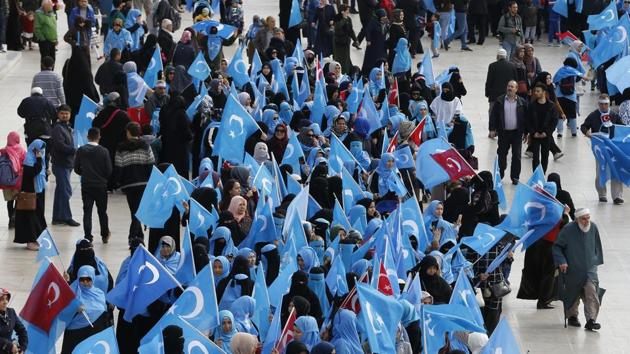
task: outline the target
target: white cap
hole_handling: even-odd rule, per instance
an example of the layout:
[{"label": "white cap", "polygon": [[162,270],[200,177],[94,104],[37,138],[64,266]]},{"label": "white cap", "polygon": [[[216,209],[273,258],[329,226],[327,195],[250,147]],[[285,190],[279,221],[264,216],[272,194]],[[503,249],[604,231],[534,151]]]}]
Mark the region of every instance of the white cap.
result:
[{"label": "white cap", "polygon": [[42,88],[38,87],[33,87],[31,90],[31,95],[36,94],[43,95],[43,92]]},{"label": "white cap", "polygon": [[587,208],[578,208],[575,212],[574,214],[576,218],[578,218],[586,215],[590,215],[590,210]]},{"label": "white cap", "polygon": [[507,51],[505,49],[501,48],[497,51],[497,56],[502,57],[506,57],[507,59]]}]

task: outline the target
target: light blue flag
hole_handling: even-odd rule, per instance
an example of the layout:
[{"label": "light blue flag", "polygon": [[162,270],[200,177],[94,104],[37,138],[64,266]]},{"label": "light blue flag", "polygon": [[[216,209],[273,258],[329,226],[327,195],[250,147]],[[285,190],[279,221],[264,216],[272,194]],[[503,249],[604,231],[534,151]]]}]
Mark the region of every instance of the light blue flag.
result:
[{"label": "light blue flag", "polygon": [[275,242],[278,238],[277,231],[274,225],[272,206],[268,199],[260,199],[256,207],[255,216],[249,233],[245,239],[237,246],[241,249],[245,247],[252,249],[255,249],[256,243],[265,242]]},{"label": "light blue flag", "polygon": [[169,290],[175,287],[182,287],[179,283],[163,265],[141,245],[134,253],[129,262],[127,276],[110,291],[107,294],[106,298],[108,302],[120,308],[125,309],[124,319],[128,322],[132,321],[133,317],[146,311],[146,307]]},{"label": "light blue flag", "polygon": [[630,156],[625,153],[616,143],[606,136],[598,134],[594,134],[591,140],[592,149],[600,169],[600,178],[599,180],[600,186],[605,185],[606,180],[610,179],[619,181],[627,185],[630,185]]},{"label": "light blue flag", "polygon": [[182,176],[178,176],[181,184],[189,195],[191,195],[193,191],[194,191],[196,187],[195,186],[191,181],[187,179]]},{"label": "light blue flag", "polygon": [[292,0],[292,4],[291,7],[289,20],[288,27],[289,28],[296,26],[302,23],[303,20],[300,7],[298,0]]},{"label": "light blue flag", "polygon": [[210,77],[211,70],[206,61],[202,51],[200,51],[193,62],[188,69],[188,74],[193,77],[201,81],[205,80],[209,75]]},{"label": "light blue flag", "polygon": [[283,93],[288,101],[290,98],[289,92],[286,83],[286,77],[285,72],[279,59],[275,59],[271,61],[271,65],[274,79],[272,83],[272,89],[274,93]]},{"label": "light blue flag", "polygon": [[260,165],[249,153],[245,153],[244,156],[243,161],[243,165],[250,167],[251,171],[258,173],[257,172],[260,167]]},{"label": "light blue flag", "polygon": [[564,207],[554,199],[552,199],[524,184],[519,184],[516,189],[511,208],[507,216],[502,223],[495,227],[511,233],[520,238],[528,237],[524,244],[525,248],[532,244],[551,230],[561,219]]},{"label": "light blue flag", "polygon": [[433,48],[440,48],[440,45],[442,41],[441,36],[441,32],[442,30],[439,21],[435,21],[433,22],[434,26],[434,31],[433,44]]},{"label": "light blue flag", "polygon": [[143,224],[153,228],[163,228],[165,221],[171,216],[173,204],[165,199],[166,192],[167,178],[154,166],[153,166],[151,175],[147,183],[137,211],[135,215],[140,221]]},{"label": "light blue flag", "polygon": [[421,309],[422,333],[424,353],[437,353],[441,347],[443,347],[445,342],[444,337],[445,332],[465,331],[485,333],[486,331],[484,327],[477,324],[469,312],[464,306],[455,304],[443,304],[441,305],[423,305]]},{"label": "light blue flag", "polygon": [[305,61],[304,52],[301,42],[301,39],[297,39],[295,45],[294,50],[291,56],[296,58],[298,61],[298,66],[304,66]]},{"label": "light blue flag", "polygon": [[333,211],[333,225],[337,225],[335,224],[341,225],[346,229],[344,230],[349,230],[351,229],[351,225],[344,211],[344,210],[337,199],[335,197],[335,201]]},{"label": "light blue flag", "polygon": [[[368,133],[371,134],[382,127],[381,116],[377,110],[369,89],[363,89],[363,96],[360,113],[358,114],[368,120],[370,128]],[[385,112],[389,112],[387,108],[385,108]]]},{"label": "light blue flag", "polygon": [[445,151],[451,148],[449,144],[442,139],[432,139],[421,144],[416,156],[416,176],[424,185],[426,189],[430,189],[451,179],[446,172],[431,156],[431,154]]},{"label": "light blue flag", "polygon": [[[201,21],[194,24],[190,27],[199,33],[206,35],[210,32],[211,27],[217,27],[218,31],[217,34],[223,39],[227,39],[231,37],[234,33],[236,31],[236,27],[226,24],[221,23],[215,20],[204,20],[206,21]],[[219,6],[218,4],[220,0],[212,0],[213,6],[216,4],[217,11],[211,10],[215,15],[219,13],[218,10]]]},{"label": "light blue flag", "polygon": [[450,13],[450,17],[449,26],[447,33],[447,38],[450,38],[455,32],[455,26],[456,20],[455,11],[453,8]]},{"label": "light blue flag", "polygon": [[556,0],[554,6],[553,4],[552,10],[557,13],[564,17],[568,17],[568,7],[567,0]]},{"label": "light blue flag", "polygon": [[609,5],[600,13],[595,15],[589,15],[587,21],[589,25],[589,30],[601,30],[601,29],[613,26],[618,22],[618,14],[616,4],[614,1],[611,1]]},{"label": "light blue flag", "polygon": [[342,177],[343,199],[343,204],[345,207],[346,211],[350,211],[351,207],[355,205],[356,201],[366,197],[363,192],[350,173],[346,168],[342,166]]},{"label": "light blue flag", "polygon": [[596,47],[589,53],[593,66],[593,67],[597,67],[614,57],[622,57],[628,54],[628,33],[630,33],[630,19],[627,13],[621,17],[614,27],[602,29],[601,33],[598,37],[598,42]]},{"label": "light blue flag", "polygon": [[294,243],[296,251],[304,247],[308,246],[308,244],[304,229],[298,213],[293,213],[289,220],[290,224],[288,237],[292,239]]},{"label": "light blue flag", "polygon": [[435,80],[433,72],[432,57],[432,50],[430,49],[424,54],[422,62],[420,69],[420,73],[425,77],[425,79],[427,86],[432,86],[435,82]]},{"label": "light blue flag", "polygon": [[346,99],[347,109],[351,114],[356,114],[360,104],[362,100],[363,90],[363,84],[362,80],[358,80],[354,79],[352,86],[352,90]]},{"label": "light blue flag", "polygon": [[393,154],[395,158],[396,167],[400,169],[414,168],[414,160],[409,146],[405,146],[404,148],[400,149],[394,150]]},{"label": "light blue flag", "polygon": [[445,82],[450,81],[450,80],[452,76],[452,72],[449,72],[449,69],[446,69],[440,73],[436,78],[435,76],[435,83],[438,84],[438,87],[442,87],[440,86]]},{"label": "light blue flag", "polygon": [[582,13],[583,10],[583,6],[584,0],[575,0],[575,5],[577,14],[578,13]]},{"label": "light blue flag", "polygon": [[293,97],[298,106],[301,107],[310,95],[311,94],[310,90],[310,86],[309,82],[308,75],[303,75],[302,78],[301,85],[299,82],[298,76],[294,74],[293,76],[292,87]]},{"label": "light blue flag", "polygon": [[168,312],[179,317],[180,317],[188,322],[203,333],[208,333],[214,328],[220,324],[218,313],[218,307],[214,282],[214,277],[211,264],[203,268],[171,307]]},{"label": "light blue flag", "polygon": [[484,320],[475,296],[475,292],[469,279],[464,272],[459,272],[455,286],[450,299],[449,304],[455,304],[464,306],[470,314],[478,326],[483,327],[484,325]]},{"label": "light blue flag", "polygon": [[539,164],[528,181],[527,184],[528,186],[533,187],[538,186],[542,188],[545,182],[545,175],[541,165]]},{"label": "light blue flag", "polygon": [[221,124],[214,145],[213,155],[221,157],[225,160],[229,160],[239,162],[243,160],[244,146],[246,139],[252,134],[259,129],[256,122],[234,96],[229,95],[222,115]]},{"label": "light blue flag", "polygon": [[297,195],[300,191],[301,193],[302,188],[301,184],[296,180],[289,174],[287,172],[287,192],[291,194],[295,194]]},{"label": "light blue flag", "polygon": [[327,100],[323,84],[317,76],[315,83],[314,91],[313,102],[310,114],[310,120],[315,123],[317,123],[321,128],[322,124],[322,119],[325,109],[327,105]]},{"label": "light blue flag", "polygon": [[272,175],[266,166],[262,165],[258,170],[253,180],[252,185],[258,189],[263,195],[271,195],[273,189],[274,179]]},{"label": "light blue flag", "polygon": [[411,70],[412,60],[409,50],[407,38],[400,38],[395,49],[396,53],[392,65],[392,74],[406,73],[407,71]]},{"label": "light blue flag", "polygon": [[256,305],[252,319],[253,322],[259,330],[259,336],[264,339],[269,328],[268,316],[270,311],[270,300],[268,292],[263,264],[259,263],[257,270],[254,287],[253,295]]},{"label": "light blue flag", "polygon": [[492,354],[501,353],[520,354],[521,352],[520,348],[517,342],[505,316],[501,316],[499,323],[490,337],[488,343],[482,348],[481,354]]},{"label": "light blue flag", "polygon": [[416,274],[414,278],[409,282],[407,282],[407,286],[405,290],[401,295],[401,298],[406,300],[413,304],[417,311],[420,309],[422,301],[422,291],[421,282],[418,274]]},{"label": "light blue flag", "polygon": [[290,129],[289,135],[289,139],[282,160],[282,164],[291,165],[294,173],[299,175],[301,170],[300,165],[300,158],[304,159],[305,157],[300,143],[295,132]]},{"label": "light blue flag", "polygon": [[271,354],[276,344],[279,340],[281,335],[282,330],[281,317],[281,307],[279,302],[275,308],[275,309],[272,321],[270,325],[266,336],[263,345],[262,354]]},{"label": "light blue flag", "polygon": [[373,353],[396,353],[396,337],[398,326],[403,314],[403,307],[393,296],[387,296],[368,286],[357,281],[356,287],[360,304],[362,310],[359,314],[359,320],[362,324],[366,334],[370,348]]},{"label": "light blue flag", "polygon": [[622,151],[627,155],[630,155],[630,126],[620,125],[614,125],[614,135],[612,138],[613,143]]},{"label": "light blue flag", "polygon": [[144,345],[143,353],[159,353],[163,348],[163,343],[162,330],[169,325],[174,325],[179,327],[183,330],[184,346],[184,354],[206,353],[211,354],[225,354],[225,352],[209,339],[207,335],[201,332],[182,317],[166,313],[140,342]]},{"label": "light blue flag", "polygon": [[[322,208],[319,204],[313,197],[309,195],[308,197],[307,206],[307,219],[308,219],[312,218],[315,214],[321,210],[322,210]],[[303,186],[302,191],[304,188]]]},{"label": "light blue flag", "polygon": [[[390,144],[390,139],[389,137],[388,128],[385,128],[383,132],[383,140],[381,150],[381,155],[387,153],[388,148]],[[388,112],[387,108],[381,111],[384,112]]]},{"label": "light blue flag", "polygon": [[190,123],[192,121],[197,111],[198,107],[208,93],[208,90],[204,82],[201,82],[200,90],[199,95],[197,95],[193,101],[186,110],[186,113]]},{"label": "light blue flag", "polygon": [[340,296],[349,293],[348,285],[346,279],[346,269],[343,261],[341,255],[337,255],[332,263],[331,267],[325,279],[325,282],[330,292],[334,296]]},{"label": "light blue flag", "polygon": [[435,7],[434,2],[433,0],[423,0],[424,4],[426,9],[432,13],[436,13],[437,11]]},{"label": "light blue flag", "polygon": [[608,82],[616,86],[619,91],[622,92],[627,88],[630,87],[630,55],[629,55],[622,58],[617,61],[606,70],[606,77]]},{"label": "light blue flag", "polygon": [[83,95],[81,103],[78,114],[75,116],[75,120],[73,134],[75,146],[77,148],[88,143],[87,138],[88,130],[92,127],[92,123],[98,109],[98,104],[93,101],[85,95]]},{"label": "light blue flag", "polygon": [[209,2],[210,4],[212,17],[221,15],[220,14],[220,0],[210,0]]},{"label": "light blue flag", "polygon": [[506,235],[506,232],[483,223],[478,223],[474,231],[473,236],[468,237],[464,237],[461,239],[461,243],[471,248],[482,257],[484,255]]},{"label": "light blue flag", "polygon": [[188,227],[189,227],[191,233],[198,237],[208,237],[207,230],[211,228],[215,228],[217,225],[218,219],[215,219],[215,216],[206,209],[199,203],[195,200],[191,198],[189,201],[190,206]]},{"label": "light blue flag", "polygon": [[228,66],[227,71],[227,75],[231,76],[237,87],[242,88],[245,84],[249,82],[249,76],[247,72],[248,67],[243,57],[243,46],[239,46],[231,60]]},{"label": "light blue flag", "polygon": [[[258,74],[258,73],[262,68],[262,62],[259,54],[257,50],[255,50],[252,59],[250,74],[250,77],[252,80],[255,79]],[[254,86],[256,85],[251,85]]]},{"label": "light blue flag", "polygon": [[159,72],[163,70],[163,65],[161,55],[161,50],[159,44],[156,44],[156,47],[146,70],[145,71],[143,79],[150,88],[154,88],[157,83],[159,76]]},{"label": "light blue flag", "polygon": [[72,354],[79,354],[90,353],[97,354],[120,354],[113,325],[111,326],[83,340],[73,349]]},{"label": "light blue flag", "polygon": [[493,181],[494,185],[494,189],[497,193],[499,202],[499,206],[501,210],[507,210],[507,200],[501,179],[500,171],[498,161],[498,154],[494,161],[494,176]]},{"label": "light blue flag", "polygon": [[288,293],[291,283],[291,277],[298,269],[295,259],[297,259],[293,256],[286,265],[280,272],[277,277],[268,289],[269,297],[272,302],[271,305],[276,307],[280,307],[283,296]]},{"label": "light blue flag", "polygon": [[39,247],[38,253],[36,258],[36,262],[39,262],[47,257],[51,257],[58,256],[59,252],[53,238],[48,229],[44,229],[44,230],[40,235],[37,240]]},{"label": "light blue flag", "polygon": [[[296,195],[289,205],[287,209],[286,216],[285,220],[291,220],[293,213],[298,213],[299,220],[306,220],[308,211],[309,199],[310,195],[308,186],[305,186],[300,193]],[[290,223],[285,222],[282,229],[282,234],[285,238],[289,233]]]},{"label": "light blue flag", "polygon": [[[181,176],[176,172],[174,165],[170,164],[170,165],[165,171],[163,175],[166,180],[164,194],[163,192],[162,197],[166,203],[171,205],[171,209],[174,205],[178,210],[182,216],[186,212],[182,202],[188,201],[190,198],[186,188],[182,182]],[[166,217],[170,217],[170,214]]]},{"label": "light blue flag", "polygon": [[417,236],[418,244],[418,251],[424,253],[429,244],[429,238],[426,232],[424,225],[423,215],[415,198],[409,198],[401,205],[402,209],[402,226],[403,236],[407,238],[411,235]]},{"label": "light blue flag", "polygon": [[182,241],[182,245],[180,255],[180,259],[177,270],[175,274],[176,279],[182,284],[187,286],[196,276],[196,271],[193,257],[191,236],[189,227],[187,226],[184,233]]}]

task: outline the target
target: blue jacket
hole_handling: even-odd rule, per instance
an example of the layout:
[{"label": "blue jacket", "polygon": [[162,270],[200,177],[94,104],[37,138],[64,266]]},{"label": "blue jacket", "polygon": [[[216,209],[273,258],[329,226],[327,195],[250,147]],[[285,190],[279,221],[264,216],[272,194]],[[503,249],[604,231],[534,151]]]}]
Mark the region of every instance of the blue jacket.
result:
[{"label": "blue jacket", "polygon": [[[85,18],[86,18],[87,22],[89,25],[89,27],[94,27],[96,23],[95,16],[92,6],[88,4],[88,5]],[[71,29],[74,25],[76,18],[80,16],[80,10],[78,6],[75,6],[70,12],[68,20],[69,26]],[[91,31],[87,31],[90,33],[91,35]]]},{"label": "blue jacket", "polygon": [[109,57],[109,54],[113,48],[117,48],[121,50],[121,52],[126,48],[131,48],[133,41],[131,35],[129,31],[123,28],[118,34],[112,30],[109,31],[104,44],[104,54]]}]

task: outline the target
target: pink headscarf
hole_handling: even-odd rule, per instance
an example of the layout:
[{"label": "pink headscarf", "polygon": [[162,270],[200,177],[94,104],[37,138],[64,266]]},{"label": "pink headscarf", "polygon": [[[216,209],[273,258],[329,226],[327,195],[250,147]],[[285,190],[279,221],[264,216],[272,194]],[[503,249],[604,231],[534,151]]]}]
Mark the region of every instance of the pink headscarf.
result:
[{"label": "pink headscarf", "polygon": [[242,202],[247,203],[246,199],[240,196],[234,196],[231,200],[228,209],[233,215],[236,221],[239,222],[247,215],[247,209],[242,213],[238,213],[239,205]]},{"label": "pink headscarf", "polygon": [[189,42],[190,42],[192,35],[190,31],[186,30],[184,30],[180,39],[181,42],[185,44],[186,44]]},{"label": "pink headscarf", "polygon": [[4,148],[0,149],[0,154],[7,154],[12,164],[13,169],[16,174],[21,174],[23,162],[26,154],[26,150],[20,143],[20,137],[19,133],[15,131],[11,131],[8,135],[7,140],[7,144]]}]

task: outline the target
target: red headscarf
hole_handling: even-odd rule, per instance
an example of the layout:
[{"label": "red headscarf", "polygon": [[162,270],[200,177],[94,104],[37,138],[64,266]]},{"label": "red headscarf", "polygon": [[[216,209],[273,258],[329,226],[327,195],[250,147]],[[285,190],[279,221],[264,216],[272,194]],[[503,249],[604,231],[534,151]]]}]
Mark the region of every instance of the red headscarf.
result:
[{"label": "red headscarf", "polygon": [[4,148],[0,149],[0,154],[4,154],[8,155],[13,167],[15,173],[21,174],[23,162],[26,154],[26,150],[20,143],[20,137],[19,133],[15,131],[11,131],[8,135],[7,140],[7,144]]}]

